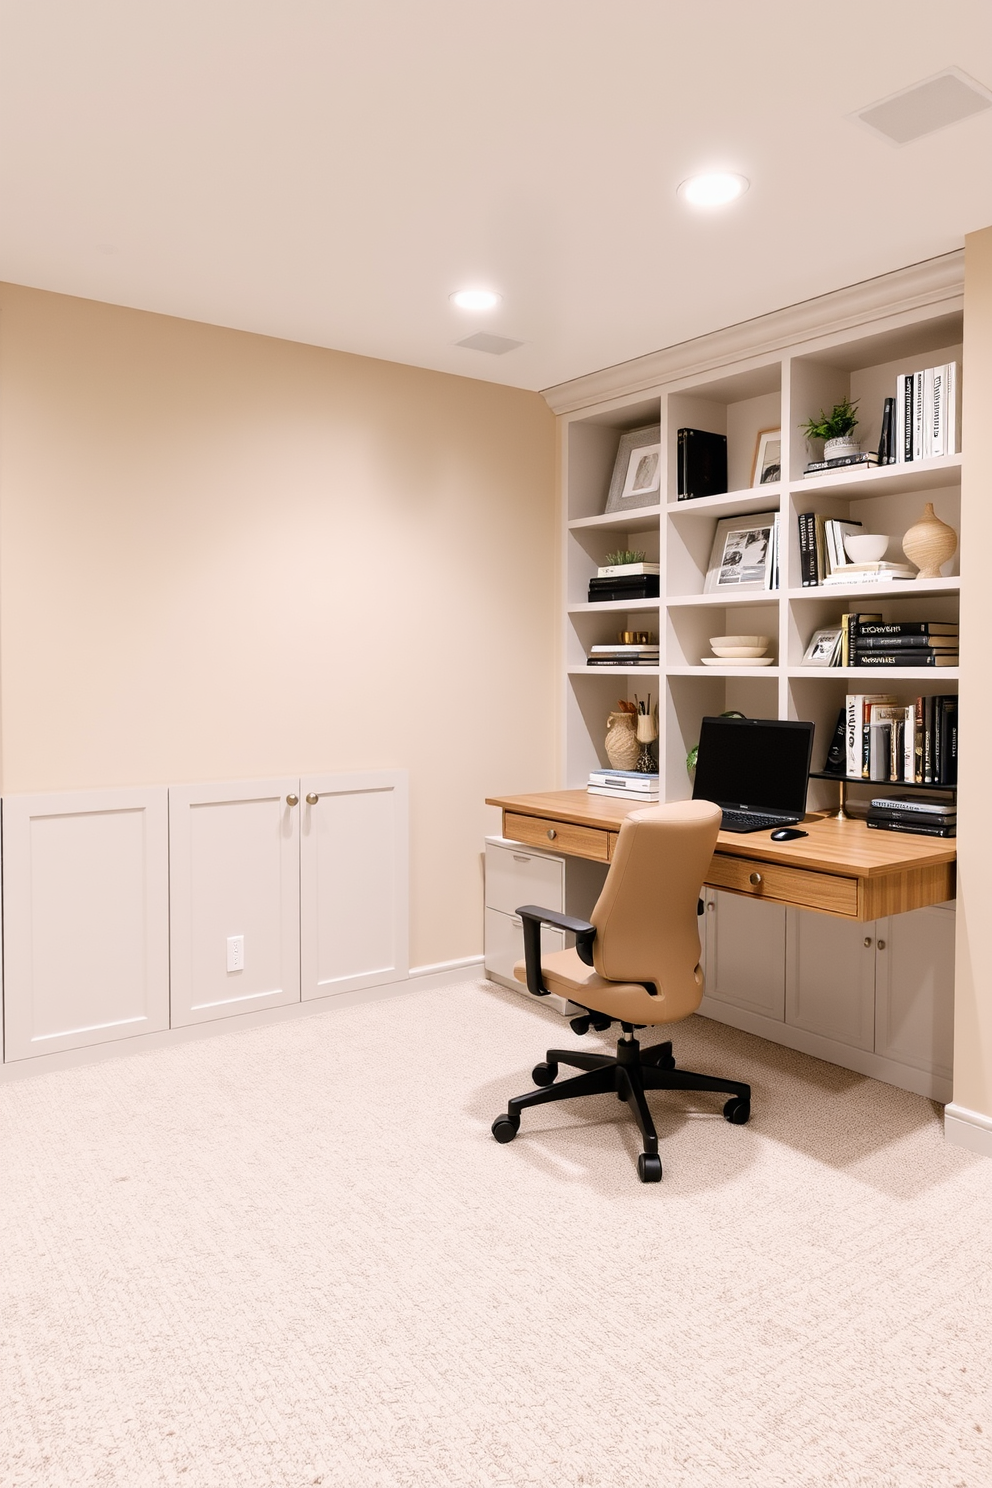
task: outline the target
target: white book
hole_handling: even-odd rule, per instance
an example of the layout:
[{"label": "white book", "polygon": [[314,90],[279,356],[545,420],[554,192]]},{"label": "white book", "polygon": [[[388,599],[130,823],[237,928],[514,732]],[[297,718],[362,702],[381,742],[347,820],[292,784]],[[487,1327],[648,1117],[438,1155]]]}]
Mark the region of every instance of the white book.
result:
[{"label": "white book", "polygon": [[903,744],[903,762],[902,777],[905,782],[913,783],[915,779],[916,717],[915,704],[907,704],[904,709],[903,732],[902,736]]},{"label": "white book", "polygon": [[647,574],[660,575],[660,564],[652,562],[638,562],[624,565],[610,565],[602,566],[597,569],[597,577],[612,577],[628,575],[642,575]]},{"label": "white book", "polygon": [[888,570],[880,572],[863,572],[846,573],[842,572],[829,575],[823,582],[825,586],[837,587],[841,585],[862,586],[876,584],[905,583],[916,578],[916,571],[907,570],[901,572]]},{"label": "white book", "polygon": [[947,368],[946,364],[932,368],[929,375],[932,379],[932,400],[929,412],[929,452],[931,457],[940,457],[946,453],[946,426],[945,403]]},{"label": "white book", "polygon": [[923,459],[931,458],[933,453],[934,390],[934,378],[935,368],[924,369],[923,378],[923,410],[921,450]]},{"label": "white book", "polygon": [[957,453],[959,449],[960,407],[960,381],[958,364],[953,362],[946,365],[946,383],[944,405],[945,427],[945,443],[944,454],[951,455]]},{"label": "white book", "polygon": [[660,784],[659,774],[655,773],[635,771],[606,769],[591,771],[589,775],[589,784],[603,785],[613,783],[632,783],[643,789],[658,789]]},{"label": "white book", "polygon": [[636,793],[619,787],[587,785],[587,793],[616,798],[636,799],[647,804],[660,803],[660,795],[658,791],[643,793]]},{"label": "white book", "polygon": [[924,369],[913,374],[913,461],[923,460],[925,417],[925,384],[926,374]]}]

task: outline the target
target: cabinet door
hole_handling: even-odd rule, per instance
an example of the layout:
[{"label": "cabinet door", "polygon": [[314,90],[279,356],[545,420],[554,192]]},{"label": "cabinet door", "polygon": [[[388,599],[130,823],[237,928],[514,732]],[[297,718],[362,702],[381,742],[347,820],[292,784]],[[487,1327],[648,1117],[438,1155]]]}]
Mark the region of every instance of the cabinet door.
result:
[{"label": "cabinet door", "polygon": [[955,910],[941,905],[885,918],[877,922],[875,1053],[950,1079],[952,1062],[955,929]]},{"label": "cabinet door", "polygon": [[705,992],[707,996],[780,1021],[784,1015],[786,938],[785,909],[781,906],[727,893],[707,891],[704,932],[705,946]]},{"label": "cabinet door", "polygon": [[874,1046],[875,922],[847,922],[834,916],[790,908],[787,912],[786,1022],[791,1026],[870,1052]]},{"label": "cabinet door", "polygon": [[487,839],[485,850],[485,907],[512,916],[521,905],[534,904],[547,909],[564,910],[565,863],[562,858],[539,853],[505,839],[498,841]]},{"label": "cabinet door", "polygon": [[[300,782],[298,777],[170,788],[171,996],[172,1026],[183,1026],[300,1000],[299,877]],[[229,939],[242,937],[240,967],[231,963]]]},{"label": "cabinet door", "polygon": [[301,783],[301,906],[302,998],[322,997],[399,980],[407,974],[409,869],[407,776],[405,771],[369,771],[304,777]]},{"label": "cabinet door", "polygon": [[167,789],[158,788],[5,797],[3,804],[3,871],[5,1059],[9,1062],[168,1028],[168,866]]}]

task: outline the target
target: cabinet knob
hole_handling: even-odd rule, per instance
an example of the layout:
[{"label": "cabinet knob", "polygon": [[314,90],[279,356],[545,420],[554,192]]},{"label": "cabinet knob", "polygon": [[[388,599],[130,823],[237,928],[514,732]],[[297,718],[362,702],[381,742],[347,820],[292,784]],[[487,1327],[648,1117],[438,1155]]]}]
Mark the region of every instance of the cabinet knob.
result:
[{"label": "cabinet knob", "polygon": [[310,792],[305,796],[306,803],[311,806],[318,804],[319,797],[316,793]]},{"label": "cabinet knob", "polygon": [[753,886],[759,886],[762,882],[762,875],[758,872],[754,872],[749,875],[749,883]]},{"label": "cabinet knob", "polygon": [[877,946],[878,950],[883,951],[886,947],[886,943],[883,939],[878,939]]},{"label": "cabinet knob", "polygon": [[864,940],[864,948],[871,948],[873,942],[871,936],[866,936]]},{"label": "cabinet knob", "polygon": [[299,798],[296,794],[291,793],[286,796],[286,804],[291,807],[295,807],[298,803]]},{"label": "cabinet knob", "polygon": [[552,828],[548,828],[546,836],[547,835],[548,839],[553,840],[557,837],[557,831]]}]

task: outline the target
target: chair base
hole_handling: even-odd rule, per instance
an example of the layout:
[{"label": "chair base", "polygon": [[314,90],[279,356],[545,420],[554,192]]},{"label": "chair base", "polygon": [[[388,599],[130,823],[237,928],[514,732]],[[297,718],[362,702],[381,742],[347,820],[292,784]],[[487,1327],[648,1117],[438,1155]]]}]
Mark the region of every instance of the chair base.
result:
[{"label": "chair base", "polygon": [[[496,1118],[491,1133],[501,1143],[512,1141],[520,1127],[520,1113],[526,1108],[557,1101],[612,1092],[628,1104],[642,1135],[644,1150],[638,1158],[638,1174],[643,1182],[660,1181],[662,1174],[657,1135],[644,1092],[651,1090],[696,1090],[729,1094],[722,1114],[732,1124],[746,1124],[750,1115],[750,1087],[744,1083],[677,1069],[669,1041],[642,1052],[637,1039],[627,1035],[618,1041],[616,1057],[569,1050],[549,1049],[545,1062],[537,1065],[532,1073],[537,1089],[509,1101],[506,1115]],[[555,1085],[561,1064],[579,1069],[582,1073]]]}]

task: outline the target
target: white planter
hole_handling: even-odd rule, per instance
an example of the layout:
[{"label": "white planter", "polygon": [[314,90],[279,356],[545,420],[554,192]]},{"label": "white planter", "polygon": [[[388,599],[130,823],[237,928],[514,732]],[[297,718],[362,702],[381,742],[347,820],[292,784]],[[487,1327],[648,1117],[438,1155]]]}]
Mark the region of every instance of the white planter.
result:
[{"label": "white planter", "polygon": [[825,441],[824,446],[824,459],[828,460],[845,456],[857,454],[861,451],[858,444],[848,436],[837,438]]}]

